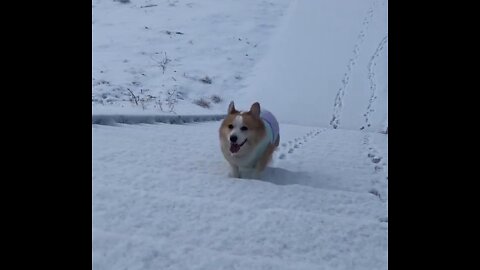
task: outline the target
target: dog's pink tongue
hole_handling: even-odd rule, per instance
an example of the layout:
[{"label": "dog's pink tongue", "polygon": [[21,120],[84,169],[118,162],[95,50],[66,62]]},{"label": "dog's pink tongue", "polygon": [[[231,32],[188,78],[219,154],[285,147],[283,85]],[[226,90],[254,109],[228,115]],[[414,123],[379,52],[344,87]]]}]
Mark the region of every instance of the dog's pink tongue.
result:
[{"label": "dog's pink tongue", "polygon": [[233,153],[237,153],[240,149],[240,145],[233,143],[232,143],[230,147],[230,151]]}]

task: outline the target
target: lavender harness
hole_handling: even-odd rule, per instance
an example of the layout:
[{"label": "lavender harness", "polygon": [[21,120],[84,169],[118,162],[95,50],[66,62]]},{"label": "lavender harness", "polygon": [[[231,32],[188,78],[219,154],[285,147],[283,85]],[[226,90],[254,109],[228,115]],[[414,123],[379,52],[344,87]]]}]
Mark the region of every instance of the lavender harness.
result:
[{"label": "lavender harness", "polygon": [[262,141],[260,145],[256,149],[254,154],[250,157],[248,162],[244,163],[249,167],[254,167],[256,163],[260,158],[263,154],[268,146],[268,144],[275,144],[276,141],[279,135],[279,125],[276,119],[273,114],[266,110],[261,110],[260,117],[264,124],[266,131],[268,140]]},{"label": "lavender harness", "polygon": [[272,144],[274,144],[277,139],[279,135],[279,125],[276,119],[272,113],[266,110],[261,110],[260,117],[263,120],[265,127],[267,131],[267,135],[269,136],[271,145]]}]

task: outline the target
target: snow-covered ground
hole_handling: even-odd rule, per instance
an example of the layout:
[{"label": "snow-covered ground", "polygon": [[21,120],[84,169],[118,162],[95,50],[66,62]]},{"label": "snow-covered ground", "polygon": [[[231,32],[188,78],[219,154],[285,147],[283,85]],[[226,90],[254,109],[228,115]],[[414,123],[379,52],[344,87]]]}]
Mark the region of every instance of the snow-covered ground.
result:
[{"label": "snow-covered ground", "polygon": [[[92,107],[94,113],[168,113],[173,109],[177,114],[224,112],[224,108],[239,89],[244,88],[244,80],[260,57],[266,52],[269,45],[269,38],[291,1],[283,0],[134,0],[126,4],[111,0],[92,0]],[[194,104],[195,100],[203,99],[210,103],[211,109],[206,109]],[[224,101],[218,104],[210,98],[215,94]],[[133,95],[139,101],[134,103]]]},{"label": "snow-covered ground", "polygon": [[217,136],[218,122],[197,124],[179,125],[162,124],[148,125],[93,126],[92,186],[93,190],[92,216],[93,220],[93,269],[315,269],[387,269],[387,233],[388,225],[387,202],[387,136],[383,134],[283,124],[282,129],[282,143],[275,155],[275,161],[261,180],[227,178],[228,166],[220,151]]},{"label": "snow-covered ground", "polygon": [[[219,121],[178,125],[160,123],[110,126],[92,125],[92,219],[92,269],[325,269],[387,269],[388,254],[388,135],[382,133],[388,126],[388,90],[387,61],[388,51],[387,0],[132,0],[127,3],[110,0],[92,0],[92,114],[158,114],[199,115],[224,114],[230,100],[235,100],[237,109],[248,109],[253,101],[258,101],[277,116],[280,124],[281,141],[272,163],[261,180],[227,178],[228,166],[220,151],[218,139]],[[206,108],[194,103],[202,98]],[[154,117],[136,116],[136,120]]]},{"label": "snow-covered ground", "polygon": [[304,0],[292,2],[287,17],[272,39],[272,48],[253,70],[237,99],[244,107],[252,102],[259,101],[277,114],[282,122],[333,127],[337,128],[360,129],[379,131],[385,130],[388,122],[387,115],[387,33],[387,1],[337,0],[333,1]]}]

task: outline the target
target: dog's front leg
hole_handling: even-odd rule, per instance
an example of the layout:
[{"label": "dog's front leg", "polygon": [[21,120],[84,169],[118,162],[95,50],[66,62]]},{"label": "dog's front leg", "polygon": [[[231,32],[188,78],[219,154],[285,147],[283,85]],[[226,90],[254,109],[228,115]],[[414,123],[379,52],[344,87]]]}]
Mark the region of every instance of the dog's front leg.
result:
[{"label": "dog's front leg", "polygon": [[264,170],[269,162],[271,161],[272,157],[272,155],[276,147],[275,145],[269,144],[266,150],[255,165],[254,170],[252,174],[252,178],[257,180],[261,179],[261,175]]},{"label": "dog's front leg", "polygon": [[239,167],[234,165],[231,165],[231,170],[229,174],[230,177],[236,178],[240,178],[240,174]]},{"label": "dog's front leg", "polygon": [[256,170],[253,170],[251,174],[251,178],[257,180],[261,180],[261,171],[259,171],[255,169]]}]

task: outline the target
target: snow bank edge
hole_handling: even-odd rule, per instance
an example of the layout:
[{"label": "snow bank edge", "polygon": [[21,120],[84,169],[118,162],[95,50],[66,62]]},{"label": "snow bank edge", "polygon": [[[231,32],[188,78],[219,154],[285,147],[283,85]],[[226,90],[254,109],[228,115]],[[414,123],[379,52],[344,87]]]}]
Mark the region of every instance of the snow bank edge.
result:
[{"label": "snow bank edge", "polygon": [[216,115],[113,115],[100,114],[96,115],[92,115],[92,124],[104,125],[127,124],[143,124],[141,123],[149,124],[160,123],[177,124],[192,123],[197,122],[216,121],[223,120],[226,115],[214,114]]}]

